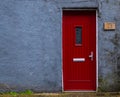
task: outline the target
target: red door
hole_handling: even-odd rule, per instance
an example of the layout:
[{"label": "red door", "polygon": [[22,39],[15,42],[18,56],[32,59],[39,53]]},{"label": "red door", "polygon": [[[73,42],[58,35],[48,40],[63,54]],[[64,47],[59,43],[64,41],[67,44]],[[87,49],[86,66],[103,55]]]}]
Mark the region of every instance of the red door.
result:
[{"label": "red door", "polygon": [[63,11],[63,31],[62,35],[63,41],[62,40],[63,52],[63,85],[64,91],[95,91],[96,89],[96,11]]}]

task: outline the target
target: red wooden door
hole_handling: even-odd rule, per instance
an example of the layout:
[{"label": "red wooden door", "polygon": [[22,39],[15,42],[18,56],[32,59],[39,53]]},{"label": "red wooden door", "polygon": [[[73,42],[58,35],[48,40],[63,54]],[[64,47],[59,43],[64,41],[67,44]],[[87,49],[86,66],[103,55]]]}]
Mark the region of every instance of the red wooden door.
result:
[{"label": "red wooden door", "polygon": [[62,28],[63,26],[62,36],[63,56],[63,85],[64,91],[95,91],[96,89],[96,11],[63,11],[63,23]]}]

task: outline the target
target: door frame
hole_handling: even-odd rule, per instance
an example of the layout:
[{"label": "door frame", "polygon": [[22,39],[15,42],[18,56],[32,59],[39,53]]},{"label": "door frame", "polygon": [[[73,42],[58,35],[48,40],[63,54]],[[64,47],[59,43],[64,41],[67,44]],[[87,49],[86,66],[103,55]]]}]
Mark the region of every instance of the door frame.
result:
[{"label": "door frame", "polygon": [[[71,11],[76,10],[74,11],[79,10],[77,11],[81,10],[80,11],[82,10],[87,11],[93,10],[96,11],[96,90],[94,91],[65,91],[64,88],[63,75],[63,41],[62,43],[63,39],[62,34],[61,35],[61,40],[62,38],[61,43],[61,55],[62,63],[61,61],[62,65],[62,92],[97,92],[98,88],[98,10],[96,9],[91,9],[93,8],[87,9],[82,9],[76,8],[78,9],[74,8],[66,8],[64,9],[63,7],[61,17],[61,32],[63,28],[62,25],[63,23],[62,19],[63,21],[63,11],[67,10]],[[62,31],[61,33],[63,33]]]}]

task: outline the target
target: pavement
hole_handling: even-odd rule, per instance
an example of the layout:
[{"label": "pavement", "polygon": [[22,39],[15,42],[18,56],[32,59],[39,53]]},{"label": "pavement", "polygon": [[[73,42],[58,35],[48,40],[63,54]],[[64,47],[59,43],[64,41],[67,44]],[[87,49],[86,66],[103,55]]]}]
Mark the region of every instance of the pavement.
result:
[{"label": "pavement", "polygon": [[28,95],[29,94],[24,95],[26,94],[23,95],[23,94],[12,95],[8,94],[4,94],[0,95],[0,97],[120,97],[120,92],[108,92],[102,93],[104,92],[91,93],[85,92],[87,93],[81,93],[78,92],[74,93],[36,93]]}]

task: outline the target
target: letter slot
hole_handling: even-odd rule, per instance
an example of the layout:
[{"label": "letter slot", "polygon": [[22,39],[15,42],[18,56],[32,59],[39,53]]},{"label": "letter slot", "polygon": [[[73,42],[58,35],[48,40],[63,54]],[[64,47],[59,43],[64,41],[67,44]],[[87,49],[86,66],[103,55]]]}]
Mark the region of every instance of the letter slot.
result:
[{"label": "letter slot", "polygon": [[73,58],[73,62],[84,62],[85,60],[85,58]]}]

